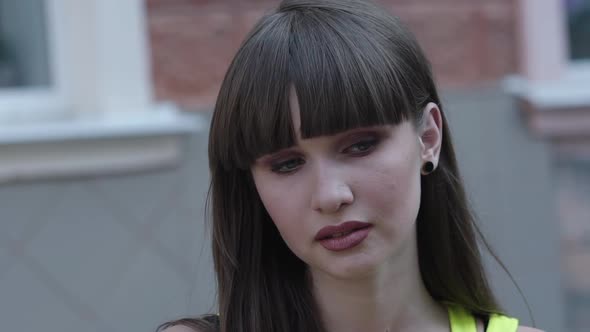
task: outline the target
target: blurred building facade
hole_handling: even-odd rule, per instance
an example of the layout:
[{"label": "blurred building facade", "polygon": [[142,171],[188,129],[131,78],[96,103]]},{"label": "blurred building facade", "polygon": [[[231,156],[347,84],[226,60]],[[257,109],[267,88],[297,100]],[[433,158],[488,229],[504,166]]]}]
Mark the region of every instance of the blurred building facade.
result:
[{"label": "blurred building facade", "polygon": [[[153,101],[173,102],[205,119],[209,117],[223,74],[246,32],[260,16],[278,4],[276,0],[35,0],[0,0],[0,212],[0,320],[8,331],[147,331],[166,319],[215,311],[215,292],[204,203],[208,185],[206,125],[188,131],[172,113],[151,111]],[[483,231],[524,292],[539,326],[549,331],[586,332],[590,325],[590,240],[590,115],[588,55],[588,0],[380,0],[381,4],[400,17],[416,34],[432,62],[454,138],[463,174]],[[532,323],[525,304],[506,274],[486,255],[492,285],[508,311],[528,325]],[[55,88],[60,94],[37,93],[39,88]],[[71,113],[63,112],[62,98],[67,99]],[[42,105],[44,113],[27,112]]]},{"label": "blurred building facade", "polygon": [[[191,108],[210,107],[229,62],[247,32],[259,18],[271,9],[279,1],[251,0],[240,1],[230,0],[213,1],[169,0],[147,0],[156,96],[163,99],[172,99]],[[399,16],[415,33],[432,62],[438,83],[444,88],[457,88],[493,83],[518,70],[517,2],[512,0],[488,1],[456,0],[430,1],[383,0],[379,3]]]}]

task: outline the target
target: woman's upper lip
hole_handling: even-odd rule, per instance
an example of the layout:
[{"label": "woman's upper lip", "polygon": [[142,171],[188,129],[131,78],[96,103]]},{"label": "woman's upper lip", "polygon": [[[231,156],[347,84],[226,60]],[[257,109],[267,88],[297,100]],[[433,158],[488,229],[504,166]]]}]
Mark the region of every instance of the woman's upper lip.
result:
[{"label": "woman's upper lip", "polygon": [[372,225],[369,223],[357,221],[348,221],[341,224],[333,226],[326,226],[319,230],[316,235],[314,239],[316,241],[331,237],[335,234],[340,233],[350,232],[358,229],[365,228]]}]

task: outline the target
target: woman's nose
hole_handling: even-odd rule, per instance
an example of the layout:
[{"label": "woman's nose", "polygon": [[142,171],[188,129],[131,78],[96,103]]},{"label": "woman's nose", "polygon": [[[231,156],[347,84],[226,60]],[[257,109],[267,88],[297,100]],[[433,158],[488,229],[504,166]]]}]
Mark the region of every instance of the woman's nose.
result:
[{"label": "woman's nose", "polygon": [[317,175],[312,188],[311,203],[312,209],[322,213],[333,213],[339,211],[343,206],[350,205],[354,200],[354,196],[351,187],[345,181],[343,174],[340,174],[334,170],[326,167],[323,167],[317,171]]}]

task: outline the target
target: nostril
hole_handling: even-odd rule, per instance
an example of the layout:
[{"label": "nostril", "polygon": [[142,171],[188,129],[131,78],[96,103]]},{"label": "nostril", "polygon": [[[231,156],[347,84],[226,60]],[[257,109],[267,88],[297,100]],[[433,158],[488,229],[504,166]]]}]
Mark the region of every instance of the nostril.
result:
[{"label": "nostril", "polygon": [[348,188],[345,190],[340,189],[335,191],[329,192],[324,191],[323,193],[317,194],[312,198],[312,207],[316,210],[325,213],[335,212],[346,206],[351,205],[354,201],[354,196]]}]

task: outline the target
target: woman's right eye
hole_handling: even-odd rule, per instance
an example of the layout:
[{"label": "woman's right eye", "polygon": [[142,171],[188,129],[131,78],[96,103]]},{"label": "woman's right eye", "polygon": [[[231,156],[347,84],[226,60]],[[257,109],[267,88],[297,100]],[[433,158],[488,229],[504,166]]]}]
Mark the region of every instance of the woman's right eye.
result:
[{"label": "woman's right eye", "polygon": [[298,167],[304,163],[303,159],[299,158],[292,158],[294,159],[290,159],[276,163],[271,166],[271,170],[276,173],[283,174],[289,173],[295,171]]}]

